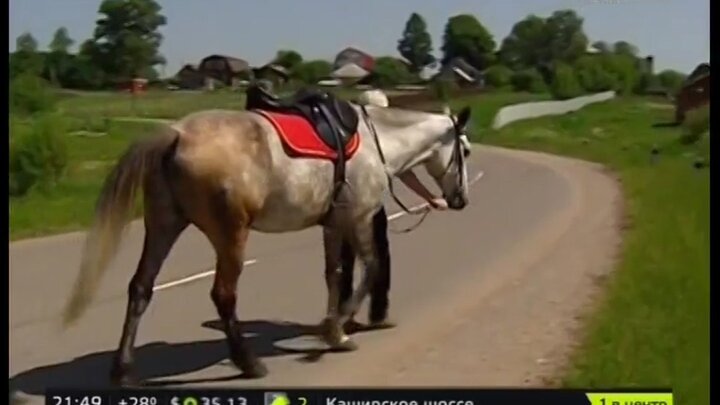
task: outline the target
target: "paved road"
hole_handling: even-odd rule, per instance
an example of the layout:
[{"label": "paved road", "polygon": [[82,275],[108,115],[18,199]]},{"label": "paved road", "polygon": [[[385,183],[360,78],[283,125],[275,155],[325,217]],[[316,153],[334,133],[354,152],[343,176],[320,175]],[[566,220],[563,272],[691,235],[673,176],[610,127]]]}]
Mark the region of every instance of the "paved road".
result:
[{"label": "paved road", "polygon": [[[188,230],[176,245],[159,278],[159,289],[140,327],[137,358],[140,375],[181,385],[235,386],[252,385],[452,385],[537,384],[561,358],[576,318],[592,288],[593,278],[608,271],[616,237],[616,184],[593,165],[560,158],[483,147],[476,149],[470,162],[470,176],[483,170],[486,175],[471,188],[471,204],[465,211],[432,214],[416,232],[391,236],[393,262],[392,317],[400,323],[396,329],[363,333],[354,336],[361,349],[353,353],[325,355],[316,362],[301,361],[303,356],[274,350],[273,342],[301,334],[299,325],[319,322],[325,307],[320,229],[282,235],[252,235],[247,258],[254,260],[240,278],[238,310],[255,347],[270,369],[269,377],[253,381],[233,379],[239,373],[228,363],[222,333],[205,323],[217,319],[209,295],[213,257],[208,241],[195,229]],[[125,288],[139,256],[143,227],[134,222],[124,246],[90,310],[75,327],[63,332],[59,328],[59,315],[76,273],[83,235],[79,233],[13,243],[10,247],[10,386],[33,403],[40,403],[42,391],[49,386],[105,387],[110,359],[118,340],[126,303]],[[390,225],[395,228],[410,225],[415,218],[401,217]],[[402,199],[410,203],[419,201],[397,186]]]}]

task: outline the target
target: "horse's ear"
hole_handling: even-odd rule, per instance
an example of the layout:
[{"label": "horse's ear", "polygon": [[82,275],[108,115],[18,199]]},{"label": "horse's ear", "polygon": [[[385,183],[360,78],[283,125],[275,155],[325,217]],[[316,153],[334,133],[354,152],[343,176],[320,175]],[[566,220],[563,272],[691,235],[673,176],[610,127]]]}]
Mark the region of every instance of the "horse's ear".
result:
[{"label": "horse's ear", "polygon": [[466,128],[467,125],[469,121],[471,114],[471,108],[467,106],[460,111],[460,112],[457,117],[457,123],[458,127],[462,128]]}]

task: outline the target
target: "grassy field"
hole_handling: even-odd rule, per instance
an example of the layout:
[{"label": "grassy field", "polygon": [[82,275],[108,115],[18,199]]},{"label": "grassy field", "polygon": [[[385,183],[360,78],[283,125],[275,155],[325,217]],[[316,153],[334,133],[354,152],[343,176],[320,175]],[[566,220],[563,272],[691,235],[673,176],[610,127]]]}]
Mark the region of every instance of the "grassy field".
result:
[{"label": "grassy field", "polygon": [[[92,120],[106,118],[129,117],[173,119],[179,118],[191,112],[210,109],[243,109],[245,102],[244,92],[239,91],[221,90],[212,92],[198,91],[176,91],[152,90],[142,94],[134,96],[129,93],[113,92],[60,92],[60,98],[59,109],[64,115],[75,118]],[[340,89],[335,92],[342,97],[353,97],[357,91]]]},{"label": "grassy field", "polygon": [[150,91],[141,95],[133,96],[128,93],[110,92],[95,92],[73,93],[64,95],[58,107],[64,115],[77,118],[126,117],[142,117],[171,119],[180,117],[194,111],[218,108],[241,109],[245,102],[243,93],[224,91],[218,91],[210,93],[202,92],[190,92]]},{"label": "grassy field", "polygon": [[[120,121],[112,118],[131,117],[158,118],[178,118],[190,112],[212,108],[241,109],[244,103],[242,94],[220,91],[212,93],[154,91],[140,96],[133,110],[130,95],[119,93],[72,93],[63,95],[59,107],[68,122],[70,132],[68,136],[69,166],[66,175],[55,188],[48,190],[33,190],[23,198],[10,198],[10,239],[14,240],[84,229],[89,225],[93,214],[93,206],[103,180],[110,167],[133,139],[151,132],[156,124]],[[488,126],[497,110],[504,105],[525,101],[546,98],[540,95],[504,93],[500,92],[480,95],[482,102],[474,118],[476,123],[483,127]],[[88,132],[92,135],[107,134],[103,136],[78,136]],[[341,96],[350,97],[352,93],[344,92]]]},{"label": "grassy field", "polygon": [[[629,227],[625,232],[623,250],[617,270],[608,282],[607,292],[598,309],[587,321],[586,333],[562,384],[571,387],[672,387],[676,393],[676,404],[709,404],[709,251],[709,169],[694,169],[693,164],[699,158],[709,161],[709,141],[707,135],[694,145],[684,145],[679,141],[683,128],[653,127],[654,123],[669,122],[672,118],[672,109],[663,109],[642,99],[625,99],[592,106],[574,114],[515,123],[498,131],[478,131],[483,143],[515,148],[536,150],[576,157],[605,164],[619,174],[626,198]],[[654,162],[651,152],[655,147],[659,152]]]},{"label": "grassy field", "polygon": [[27,195],[17,198],[10,198],[10,208],[9,223],[10,239],[14,240],[84,229],[90,224],[94,210],[94,204],[105,176],[111,166],[131,141],[152,132],[154,124],[132,123],[119,123],[111,122],[109,126],[109,132],[103,137],[68,136],[69,163],[66,174],[55,187],[46,190],[34,189]]}]

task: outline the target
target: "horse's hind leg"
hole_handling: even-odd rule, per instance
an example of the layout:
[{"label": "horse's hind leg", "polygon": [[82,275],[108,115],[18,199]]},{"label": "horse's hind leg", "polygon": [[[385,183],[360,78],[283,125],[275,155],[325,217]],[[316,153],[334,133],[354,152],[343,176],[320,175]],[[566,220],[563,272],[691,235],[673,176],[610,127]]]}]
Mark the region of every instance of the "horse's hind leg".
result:
[{"label": "horse's hind leg", "polygon": [[372,287],[374,287],[380,268],[380,264],[375,239],[373,221],[369,220],[355,225],[353,232],[349,235],[353,245],[354,250],[361,259],[365,266],[365,271],[360,283],[349,300],[340,307],[340,324],[346,323],[359,308]]},{"label": "horse's hind leg", "polygon": [[[342,232],[337,229],[329,227],[323,227],[323,235],[325,258],[325,277],[328,293],[328,297],[326,317],[322,325],[322,334],[325,341],[333,350],[352,350],[356,348],[344,331],[339,321],[341,301],[352,293],[352,265],[354,261],[354,255],[352,249],[348,249],[347,242]],[[344,267],[348,265],[347,261],[350,260],[350,269],[344,268],[342,275],[337,269],[341,263],[341,254]]]},{"label": "horse's hind leg", "polygon": [[245,246],[250,229],[243,227],[235,231],[228,230],[224,233],[227,237],[214,242],[217,255],[217,265],[214,283],[212,289],[211,296],[223,325],[226,334],[231,360],[241,370],[245,378],[259,378],[267,374],[267,370],[260,360],[252,353],[243,335],[242,329],[236,314],[237,288],[237,283],[243,268],[243,258]]},{"label": "horse's hind leg", "polygon": [[[384,206],[373,218],[373,231],[375,247],[378,258],[379,267],[376,280],[370,288],[370,295],[369,320],[372,325],[386,325],[389,302],[389,298],[391,263],[387,230],[388,230],[388,220]],[[356,256],[352,245],[349,239],[345,238],[342,243],[341,256],[340,294],[340,307],[347,304],[353,293],[353,279]],[[344,325],[346,333],[351,333],[361,327],[352,318]]]},{"label": "horse's hind leg", "polygon": [[162,265],[172,247],[183,230],[187,227],[188,223],[178,212],[172,202],[167,198],[168,194],[160,195],[153,193],[146,197],[145,226],[146,230],[142,254],[138,264],[137,269],[129,284],[128,291],[128,301],[125,320],[119,347],[115,356],[111,371],[111,381],[116,384],[125,385],[132,385],[138,382],[132,371],[134,360],[134,344],[140,320],[152,297],[154,283]]}]

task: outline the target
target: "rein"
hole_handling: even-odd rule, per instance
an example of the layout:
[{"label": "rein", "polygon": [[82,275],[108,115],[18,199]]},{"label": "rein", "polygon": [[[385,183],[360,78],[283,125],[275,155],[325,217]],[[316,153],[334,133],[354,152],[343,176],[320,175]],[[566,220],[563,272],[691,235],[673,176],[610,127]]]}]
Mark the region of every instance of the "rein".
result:
[{"label": "rein", "polygon": [[[410,227],[397,231],[390,229],[390,231],[397,234],[408,233],[418,228],[424,221],[432,210],[427,203],[415,210],[407,208],[400,200],[395,193],[393,185],[393,179],[389,172],[385,170],[388,181],[389,193],[398,206],[406,213],[414,216],[421,215],[420,219]],[[366,109],[366,105],[360,105],[363,114],[363,118],[370,129],[382,164],[387,170],[387,162],[380,143],[376,129]],[[454,118],[450,115],[457,137],[455,144],[454,152],[445,171],[449,171],[453,163],[457,158],[459,164],[463,164],[464,156],[461,149],[460,135],[461,133]],[[462,183],[461,177],[458,181]],[[460,171],[462,166],[458,166]]]},{"label": "rein", "polygon": [[[389,191],[391,196],[398,206],[406,213],[410,215],[421,215],[421,217],[414,225],[399,231],[389,228],[390,231],[397,234],[408,233],[419,227],[424,221],[432,209],[426,205],[422,208],[417,210],[411,210],[405,206],[395,193],[393,185],[393,179],[386,169],[385,172],[388,182]],[[387,162],[381,147],[376,129],[364,105],[362,105],[361,109],[363,113],[363,118],[370,129],[381,161],[384,167],[387,168]]]}]

